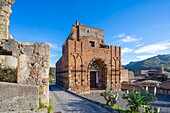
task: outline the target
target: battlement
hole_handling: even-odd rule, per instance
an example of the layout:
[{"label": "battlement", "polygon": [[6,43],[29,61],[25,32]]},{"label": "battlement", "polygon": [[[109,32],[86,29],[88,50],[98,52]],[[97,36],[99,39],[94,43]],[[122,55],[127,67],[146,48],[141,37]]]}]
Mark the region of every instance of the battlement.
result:
[{"label": "battlement", "polygon": [[92,27],[86,26],[81,24],[77,21],[76,20],[76,24],[73,25],[72,28],[71,32],[68,38],[68,39],[84,42],[94,42],[97,44],[97,48],[100,44],[104,44],[104,31],[100,29]]}]

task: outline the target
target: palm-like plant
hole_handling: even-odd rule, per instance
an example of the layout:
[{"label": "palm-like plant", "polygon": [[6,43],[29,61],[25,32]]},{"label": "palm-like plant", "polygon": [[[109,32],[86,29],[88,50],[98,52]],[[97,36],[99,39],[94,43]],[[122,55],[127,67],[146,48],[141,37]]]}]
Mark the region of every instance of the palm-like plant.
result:
[{"label": "palm-like plant", "polygon": [[135,90],[131,89],[125,93],[122,97],[123,99],[127,99],[128,101],[128,103],[127,107],[129,107],[130,111],[133,112],[148,112],[152,110],[152,107],[148,104],[151,102],[155,101],[156,99],[155,95],[154,95],[143,89],[137,90],[139,91],[133,91]]}]

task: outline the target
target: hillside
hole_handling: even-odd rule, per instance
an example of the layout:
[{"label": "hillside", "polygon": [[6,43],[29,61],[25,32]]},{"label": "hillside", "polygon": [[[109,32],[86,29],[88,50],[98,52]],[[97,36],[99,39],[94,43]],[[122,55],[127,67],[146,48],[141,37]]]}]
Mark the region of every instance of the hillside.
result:
[{"label": "hillside", "polygon": [[50,83],[55,83],[56,81],[56,68],[52,67],[50,67],[49,75],[50,77]]},{"label": "hillside", "polygon": [[159,70],[160,68],[164,68],[165,70],[170,72],[170,54],[166,54],[168,55],[160,55],[149,58],[145,60],[135,62],[131,62],[128,64],[124,66],[123,67],[130,70],[130,71],[134,71],[135,72],[140,70],[151,69],[155,69]]}]

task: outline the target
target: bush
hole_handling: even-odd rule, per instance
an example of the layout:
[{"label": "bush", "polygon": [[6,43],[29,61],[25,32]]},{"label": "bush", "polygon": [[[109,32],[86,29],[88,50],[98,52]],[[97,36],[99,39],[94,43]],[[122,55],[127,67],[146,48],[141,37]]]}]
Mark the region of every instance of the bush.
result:
[{"label": "bush", "polygon": [[114,106],[116,103],[116,101],[118,97],[118,93],[114,94],[113,93],[111,89],[106,89],[105,92],[101,93],[101,97],[102,95],[104,97],[106,101],[106,105],[110,106]]},{"label": "bush", "polygon": [[125,111],[129,112],[127,111],[134,113],[158,113],[160,111],[158,107],[158,109],[156,108],[154,108],[154,112],[152,112],[152,106],[148,104],[151,102],[155,101],[156,99],[155,95],[154,95],[151,93],[150,93],[147,91],[141,88],[140,90],[136,91],[132,89],[128,90],[122,97],[123,99],[127,99],[128,100],[128,104],[127,105],[128,109]]},{"label": "bush", "polygon": [[5,67],[4,68],[0,68],[0,81],[3,82],[9,82],[16,83],[17,81],[17,68],[13,68]]},{"label": "bush", "polygon": [[49,74],[50,78],[49,82],[52,83],[56,83],[56,68],[50,67],[50,69]]}]

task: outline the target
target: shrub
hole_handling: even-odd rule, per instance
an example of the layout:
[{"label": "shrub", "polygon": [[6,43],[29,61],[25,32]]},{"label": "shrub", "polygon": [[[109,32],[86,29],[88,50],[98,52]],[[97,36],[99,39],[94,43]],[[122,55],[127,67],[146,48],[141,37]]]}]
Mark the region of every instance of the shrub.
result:
[{"label": "shrub", "polygon": [[49,82],[52,83],[56,83],[56,68],[50,67],[49,76],[50,78]]},{"label": "shrub", "polygon": [[[150,93],[147,91],[141,88],[140,90],[136,91],[132,89],[128,90],[122,97],[123,99],[127,99],[128,101],[127,107],[130,109],[126,110],[127,111],[134,113],[153,113],[152,110],[152,106],[148,104],[151,102],[155,101],[156,99],[155,95],[154,95],[151,93]],[[159,111],[159,107],[158,109],[156,108],[153,109],[155,110],[154,113],[158,113]]]},{"label": "shrub", "polygon": [[0,68],[0,81],[3,82],[9,82],[16,83],[17,81],[17,68],[13,68],[5,67],[4,68]]},{"label": "shrub", "polygon": [[111,89],[106,89],[105,92],[101,93],[101,97],[102,95],[104,97],[106,101],[106,105],[110,106],[114,106],[116,103],[116,101],[118,97],[118,93],[114,94],[113,93]]}]

